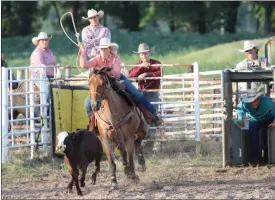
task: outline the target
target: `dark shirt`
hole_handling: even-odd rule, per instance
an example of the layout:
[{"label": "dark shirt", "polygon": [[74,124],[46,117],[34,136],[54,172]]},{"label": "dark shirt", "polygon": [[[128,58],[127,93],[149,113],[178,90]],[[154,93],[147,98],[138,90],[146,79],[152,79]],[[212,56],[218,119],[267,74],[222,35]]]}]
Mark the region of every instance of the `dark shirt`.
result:
[{"label": "dark shirt", "polygon": [[[2,58],[1,61],[1,67],[3,67],[7,68],[8,66],[8,65]],[[18,86],[18,82],[13,82],[12,85],[12,89],[16,89]],[[16,80],[15,76],[12,74],[12,80]],[[8,80],[10,80],[10,73],[8,73]],[[9,83],[9,87],[10,89],[10,84],[12,83]]]},{"label": "dark shirt", "polygon": [[[129,75],[131,77],[138,77],[140,74],[147,73],[147,76],[145,77],[161,77],[161,68],[160,66],[156,66],[144,67],[135,66],[130,70]],[[138,83],[138,89],[142,90],[145,89],[159,89],[160,87],[160,79],[156,79],[154,80],[139,80]],[[159,61],[152,59],[150,59],[150,64],[161,64]],[[139,63],[135,63],[138,65],[142,63],[142,61],[137,62]]]}]

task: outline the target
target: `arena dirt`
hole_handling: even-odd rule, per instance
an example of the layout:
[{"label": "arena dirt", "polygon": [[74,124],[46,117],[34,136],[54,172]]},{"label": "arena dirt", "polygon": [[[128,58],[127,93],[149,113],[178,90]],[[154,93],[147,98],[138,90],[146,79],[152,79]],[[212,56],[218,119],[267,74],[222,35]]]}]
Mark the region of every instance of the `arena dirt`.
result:
[{"label": "arena dirt", "polygon": [[76,196],[75,186],[72,193],[66,193],[66,187],[70,179],[70,175],[65,168],[61,159],[55,159],[50,163],[42,163],[44,170],[40,170],[36,173],[26,173],[6,172],[2,173],[2,198],[7,199],[77,199],[174,199],[185,199],[189,198],[194,199],[275,199],[275,167],[271,165],[254,167],[251,166],[245,167],[222,168],[221,155],[215,156],[209,155],[206,157],[199,156],[194,156],[185,153],[174,156],[163,156],[153,155],[146,157],[147,165],[147,172],[137,172],[140,178],[140,184],[135,184],[125,178],[120,160],[116,161],[118,167],[117,179],[118,177],[119,190],[111,191],[108,169],[108,162],[102,161],[102,169],[98,177],[96,185],[91,185],[91,173],[94,165],[90,165],[86,179],[86,186],[82,188],[83,196]]}]

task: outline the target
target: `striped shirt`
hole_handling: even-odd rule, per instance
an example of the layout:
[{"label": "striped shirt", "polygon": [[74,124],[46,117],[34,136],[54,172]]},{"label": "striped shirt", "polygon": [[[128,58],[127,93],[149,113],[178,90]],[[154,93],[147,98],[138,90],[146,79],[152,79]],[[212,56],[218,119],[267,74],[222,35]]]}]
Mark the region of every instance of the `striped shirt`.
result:
[{"label": "striped shirt", "polygon": [[95,55],[99,54],[99,50],[96,49],[95,46],[98,46],[101,38],[109,38],[111,41],[111,33],[109,29],[100,24],[98,27],[95,27],[91,25],[85,27],[82,31],[82,39],[87,55],[89,58],[94,57],[91,55]]}]

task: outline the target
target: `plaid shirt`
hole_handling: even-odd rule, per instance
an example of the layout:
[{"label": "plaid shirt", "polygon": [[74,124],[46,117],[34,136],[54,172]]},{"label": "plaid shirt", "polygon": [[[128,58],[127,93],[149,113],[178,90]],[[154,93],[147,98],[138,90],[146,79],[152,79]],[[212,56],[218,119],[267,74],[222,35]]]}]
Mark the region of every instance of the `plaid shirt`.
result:
[{"label": "plaid shirt", "polygon": [[111,34],[110,30],[102,25],[97,26],[99,27],[94,27],[90,25],[88,26],[86,26],[82,31],[82,40],[87,53],[87,57],[91,57],[91,55],[95,55],[99,54],[99,51],[94,47],[99,45],[99,42],[101,38],[109,38],[111,41]]}]

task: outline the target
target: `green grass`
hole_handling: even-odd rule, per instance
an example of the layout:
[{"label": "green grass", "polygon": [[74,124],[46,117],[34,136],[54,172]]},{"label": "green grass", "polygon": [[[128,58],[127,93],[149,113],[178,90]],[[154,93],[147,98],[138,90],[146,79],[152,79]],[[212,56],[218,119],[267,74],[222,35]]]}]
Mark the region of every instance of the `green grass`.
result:
[{"label": "green grass", "polygon": [[[214,33],[202,35],[194,33],[173,33],[173,34],[154,32],[150,33],[146,32],[128,32],[117,30],[112,30],[112,40],[120,45],[119,52],[122,61],[126,64],[134,64],[139,60],[138,56],[131,51],[136,51],[139,43],[146,42],[152,47],[154,47],[153,58],[157,59],[163,63],[174,64],[176,63],[181,64],[192,63],[196,61],[199,63],[200,71],[223,69],[230,67],[235,67],[236,63],[240,61],[244,58],[243,54],[238,52],[238,49],[243,46],[243,40],[250,39],[257,39],[257,41],[264,44],[269,36],[260,35],[230,34],[221,35],[217,33]],[[30,56],[35,47],[32,43],[31,40],[33,36],[29,36],[25,37],[20,37],[6,38],[2,39],[2,51],[4,55],[4,59],[8,62],[8,65],[13,67],[24,66],[28,66],[29,62]],[[67,65],[76,66],[76,61],[78,49],[64,34],[60,35],[54,35],[50,42],[50,46],[58,63],[64,66]],[[185,72],[185,67],[165,67],[163,73],[168,74],[181,73]],[[74,34],[70,34],[73,40],[75,40]],[[263,55],[263,51],[260,51],[261,55]]]}]

